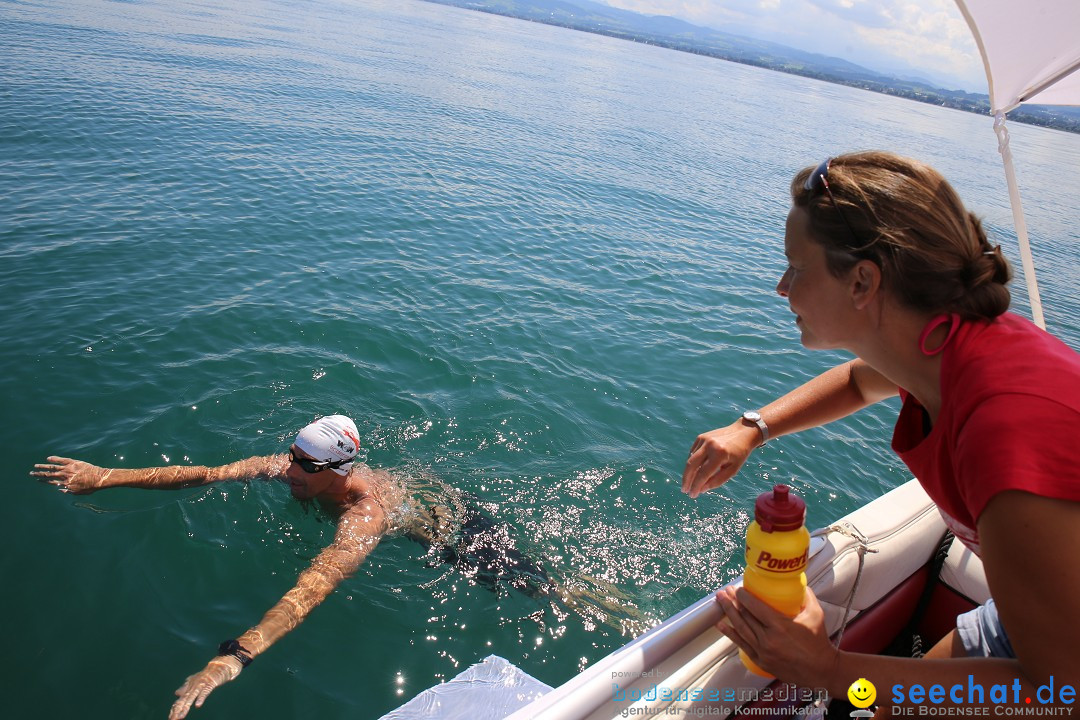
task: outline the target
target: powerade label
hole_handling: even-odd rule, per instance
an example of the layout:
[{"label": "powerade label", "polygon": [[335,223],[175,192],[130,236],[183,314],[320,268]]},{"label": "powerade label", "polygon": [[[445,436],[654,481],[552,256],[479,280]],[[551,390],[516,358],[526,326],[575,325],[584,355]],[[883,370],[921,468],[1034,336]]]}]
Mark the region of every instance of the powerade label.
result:
[{"label": "powerade label", "polygon": [[[808,547],[802,554],[796,557],[776,557],[766,550],[760,551],[757,556],[752,562],[753,565],[762,570],[775,573],[782,573],[801,572],[805,567],[808,557]],[[750,562],[749,556],[747,561]]]}]

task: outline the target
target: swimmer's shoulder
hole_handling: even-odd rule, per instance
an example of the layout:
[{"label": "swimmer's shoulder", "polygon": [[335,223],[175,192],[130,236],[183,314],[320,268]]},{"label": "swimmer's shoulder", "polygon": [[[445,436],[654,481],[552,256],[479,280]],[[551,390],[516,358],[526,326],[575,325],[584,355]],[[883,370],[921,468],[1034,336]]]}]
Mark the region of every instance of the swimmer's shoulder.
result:
[{"label": "swimmer's shoulder", "polygon": [[349,507],[373,505],[372,510],[384,518],[390,526],[391,509],[401,502],[403,489],[391,472],[358,463],[352,468],[355,480],[350,492]]}]

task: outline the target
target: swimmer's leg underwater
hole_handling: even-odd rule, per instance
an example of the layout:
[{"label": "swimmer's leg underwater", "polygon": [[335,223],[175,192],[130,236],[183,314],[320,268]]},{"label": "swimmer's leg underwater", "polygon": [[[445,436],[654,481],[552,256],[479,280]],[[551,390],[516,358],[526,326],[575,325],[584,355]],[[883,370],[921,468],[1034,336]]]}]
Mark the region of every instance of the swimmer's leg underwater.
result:
[{"label": "swimmer's leg underwater", "polygon": [[612,625],[624,631],[644,629],[644,618],[627,596],[613,585],[588,576],[575,577],[572,587],[555,580],[539,562],[528,557],[517,548],[507,523],[498,521],[475,502],[466,502],[459,530],[453,532],[450,508],[437,504],[423,514],[430,520],[427,533],[412,533],[411,537],[427,547],[435,547],[439,560],[454,567],[482,586],[500,595],[507,587],[537,600],[551,600],[591,621]]}]

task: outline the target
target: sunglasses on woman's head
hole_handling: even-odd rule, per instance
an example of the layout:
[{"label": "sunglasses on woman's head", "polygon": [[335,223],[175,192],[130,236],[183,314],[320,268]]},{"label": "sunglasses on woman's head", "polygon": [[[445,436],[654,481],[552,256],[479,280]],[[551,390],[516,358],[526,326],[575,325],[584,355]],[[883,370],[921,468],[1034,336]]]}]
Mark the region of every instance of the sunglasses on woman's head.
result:
[{"label": "sunglasses on woman's head", "polygon": [[289,453],[290,461],[300,466],[305,472],[313,474],[325,470],[338,468],[350,461],[349,460],[331,461],[316,461],[296,455],[291,447]]},{"label": "sunglasses on woman's head", "polygon": [[832,192],[828,182],[828,174],[832,158],[830,157],[824,161],[809,175],[804,184],[804,189],[813,193],[819,191],[822,187],[828,195],[835,209],[849,231],[855,243],[853,249],[859,247],[858,237],[844,215]]}]

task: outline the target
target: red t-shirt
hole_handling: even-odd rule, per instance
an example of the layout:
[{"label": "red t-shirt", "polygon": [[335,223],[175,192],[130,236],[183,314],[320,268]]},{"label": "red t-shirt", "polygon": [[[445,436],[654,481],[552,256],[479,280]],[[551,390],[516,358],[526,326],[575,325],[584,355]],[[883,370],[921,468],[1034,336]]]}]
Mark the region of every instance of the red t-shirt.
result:
[{"label": "red t-shirt", "polygon": [[949,528],[978,555],[980,551],[976,522],[992,496],[1006,490],[1020,490],[1051,498],[1080,501],[1080,356],[1061,341],[1022,318],[1008,312],[993,321],[965,321],[944,349],[941,371],[942,410],[929,435],[925,433],[923,406],[909,393],[901,389],[902,406],[893,435],[892,446],[938,506]]}]

